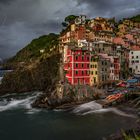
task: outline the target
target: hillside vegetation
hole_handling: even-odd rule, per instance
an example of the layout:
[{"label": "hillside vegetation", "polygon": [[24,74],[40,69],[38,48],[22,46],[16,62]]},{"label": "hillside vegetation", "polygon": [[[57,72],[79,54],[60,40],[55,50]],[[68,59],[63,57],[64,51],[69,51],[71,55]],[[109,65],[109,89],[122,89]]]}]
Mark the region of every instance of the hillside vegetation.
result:
[{"label": "hillside vegetation", "polygon": [[140,22],[140,15],[136,15],[138,16],[134,16],[131,18],[130,19],[135,22]]},{"label": "hillside vegetation", "polygon": [[[23,92],[37,90],[45,90],[49,87],[55,85],[55,84],[59,79],[59,65],[60,57],[61,57],[58,51],[58,38],[59,36],[55,34],[48,34],[50,35],[45,35],[33,40],[32,42],[20,51],[12,58],[5,64],[5,67],[10,67],[14,69],[14,71],[6,74],[4,77],[0,86],[0,94],[19,92]],[[43,49],[44,50],[42,53],[39,51]]]},{"label": "hillside vegetation", "polygon": [[8,60],[8,63],[21,62],[26,62],[33,61],[42,56],[42,52],[41,54],[40,50],[44,50],[43,56],[45,54],[47,55],[48,53],[48,55],[52,53],[53,52],[59,51],[58,50],[58,42],[59,44],[58,39],[59,35],[51,33],[48,35],[44,35],[36,39],[32,40],[30,44],[29,44],[24,48],[19,51],[14,57]]}]

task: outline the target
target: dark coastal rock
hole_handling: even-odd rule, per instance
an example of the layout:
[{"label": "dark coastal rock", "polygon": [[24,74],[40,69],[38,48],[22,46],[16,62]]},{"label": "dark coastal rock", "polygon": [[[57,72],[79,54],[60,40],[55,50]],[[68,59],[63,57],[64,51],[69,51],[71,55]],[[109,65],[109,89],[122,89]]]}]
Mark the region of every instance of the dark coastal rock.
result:
[{"label": "dark coastal rock", "polygon": [[140,112],[137,113],[140,118]]},{"label": "dark coastal rock", "polygon": [[19,68],[11,72],[6,74],[2,80],[2,84],[0,86],[0,94],[13,93],[17,93],[33,91],[37,90],[42,91],[44,91],[49,87],[56,84],[56,83],[59,79],[59,66],[60,54],[56,54],[51,56],[50,57],[41,59],[38,63],[33,64],[33,63],[28,65],[23,68]]},{"label": "dark coastal rock", "polygon": [[[91,91],[91,93],[87,95],[85,95],[85,93],[75,91],[75,87],[76,88],[80,89],[79,88],[78,86],[72,87],[71,86],[70,84],[67,88],[67,86],[65,87],[64,85],[64,95],[63,93],[61,97],[58,96],[58,93],[56,89],[57,89],[56,86],[54,86],[50,87],[48,91],[46,89],[46,94],[44,94],[37,98],[32,105],[34,107],[39,108],[41,107],[51,109],[68,109],[80,104],[95,100],[96,99],[99,99],[99,97],[97,98],[97,93],[95,93]],[[89,90],[89,88],[90,87],[86,86],[84,88],[85,91],[87,87],[87,90]]]}]

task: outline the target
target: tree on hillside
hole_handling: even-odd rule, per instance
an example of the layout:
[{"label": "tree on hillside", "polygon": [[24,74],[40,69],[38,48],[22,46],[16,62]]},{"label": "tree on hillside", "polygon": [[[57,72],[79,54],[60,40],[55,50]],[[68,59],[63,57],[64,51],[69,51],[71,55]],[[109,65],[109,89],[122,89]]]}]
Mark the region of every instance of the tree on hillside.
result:
[{"label": "tree on hillside", "polygon": [[66,27],[76,19],[78,17],[75,15],[70,15],[66,17],[65,18],[63,23],[62,21],[62,26],[65,27]]},{"label": "tree on hillside", "polygon": [[70,15],[66,17],[65,18],[65,22],[70,23],[74,21],[74,20],[78,17],[74,15]]},{"label": "tree on hillside", "polygon": [[140,22],[140,15],[136,15],[138,16],[135,16],[131,18],[130,19],[135,22]]}]

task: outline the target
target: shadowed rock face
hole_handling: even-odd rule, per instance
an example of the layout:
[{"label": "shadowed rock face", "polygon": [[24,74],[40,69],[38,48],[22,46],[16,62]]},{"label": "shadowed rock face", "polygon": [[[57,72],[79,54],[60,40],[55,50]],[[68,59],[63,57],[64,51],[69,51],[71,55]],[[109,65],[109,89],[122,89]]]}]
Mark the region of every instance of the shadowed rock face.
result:
[{"label": "shadowed rock face", "polygon": [[4,77],[0,86],[0,94],[10,93],[19,92],[24,92],[36,90],[45,90],[49,87],[55,85],[59,78],[59,71],[58,73],[59,67],[60,54],[55,54],[48,58],[43,59],[38,62],[35,66],[31,67],[30,65],[20,68],[17,69],[12,72],[6,74]]},{"label": "shadowed rock face", "polygon": [[[51,33],[49,35],[45,35],[33,40],[33,41],[24,48],[18,52],[15,56],[10,59],[5,63],[3,65],[4,68],[9,68],[13,69],[13,71],[5,75],[0,86],[0,94],[11,93],[15,92],[17,93],[29,91],[38,90],[45,90],[49,87],[55,84],[58,79],[59,75],[59,67],[60,55],[58,52],[58,42],[59,44],[58,37],[60,36],[55,34]],[[42,50],[44,51],[42,53],[41,49]]]}]

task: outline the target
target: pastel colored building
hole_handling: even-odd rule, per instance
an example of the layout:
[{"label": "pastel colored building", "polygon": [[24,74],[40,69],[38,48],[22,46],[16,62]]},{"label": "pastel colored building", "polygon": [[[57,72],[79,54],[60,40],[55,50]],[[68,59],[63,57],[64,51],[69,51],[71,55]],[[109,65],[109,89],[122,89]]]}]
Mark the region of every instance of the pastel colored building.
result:
[{"label": "pastel colored building", "polygon": [[129,59],[129,66],[131,73],[136,74],[140,74],[140,47],[138,46],[133,46],[131,52],[130,50]]},{"label": "pastel colored building", "polygon": [[98,59],[99,59],[97,55],[96,56],[94,51],[92,55],[91,53],[90,62],[90,86],[92,86],[99,83],[99,79],[98,70]]},{"label": "pastel colored building", "polygon": [[128,29],[127,25],[123,24],[119,24],[118,28],[119,30],[118,34],[119,36],[123,36],[125,34],[127,34],[125,33],[129,30]]},{"label": "pastel colored building", "polygon": [[104,31],[108,31],[113,32],[113,29],[111,25],[110,27],[109,19],[100,17],[97,17],[91,20],[90,21],[89,26],[97,31],[101,30]]},{"label": "pastel colored building", "polygon": [[113,56],[118,56],[120,64],[120,78],[123,79],[121,78],[125,79],[123,78],[128,78],[129,72],[129,55],[130,49],[129,48],[122,45],[113,44],[112,47],[112,52]]},{"label": "pastel colored building", "polygon": [[94,48],[97,53],[111,54],[112,52],[112,43],[104,41],[95,41],[97,42],[93,42]]},{"label": "pastel colored building", "polygon": [[94,36],[94,41],[101,41],[112,42],[113,40],[113,32],[105,31],[101,30],[103,31],[93,32]]},{"label": "pastel colored building", "polygon": [[106,80],[108,81],[113,80],[111,81],[119,80],[120,78],[120,66],[119,57],[117,56],[110,56],[106,54],[99,54],[99,61],[100,73],[101,71],[100,76],[100,81],[106,81]]},{"label": "pastel colored building", "polygon": [[86,15],[82,15],[78,16],[75,20],[75,24],[77,25],[81,24],[85,24],[86,22]]},{"label": "pastel colored building", "polygon": [[110,80],[110,68],[111,64],[110,63],[110,59],[106,57],[106,54],[98,54],[99,56],[98,69],[99,83],[105,82]]}]

